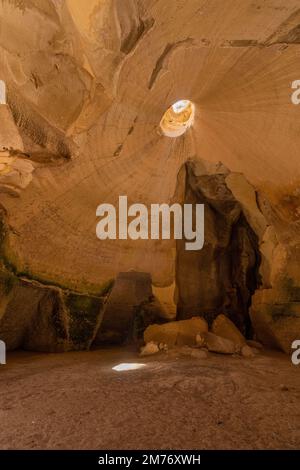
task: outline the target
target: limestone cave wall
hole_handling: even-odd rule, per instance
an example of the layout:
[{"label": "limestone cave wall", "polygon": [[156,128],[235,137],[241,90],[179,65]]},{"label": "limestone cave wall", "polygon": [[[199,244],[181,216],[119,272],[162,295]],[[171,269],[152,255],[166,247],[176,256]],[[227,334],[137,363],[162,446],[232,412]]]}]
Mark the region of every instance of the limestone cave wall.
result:
[{"label": "limestone cave wall", "polygon": [[[227,313],[246,334],[254,334],[265,343],[288,351],[291,340],[300,336],[300,237],[299,108],[291,102],[292,83],[299,78],[299,35],[300,13],[298,0],[239,1],[169,0],[18,0],[0,0],[0,79],[6,84],[6,101],[0,105],[0,201],[2,213],[1,272],[0,333],[13,337],[12,348],[32,342],[31,329],[43,329],[48,317],[59,319],[59,328],[50,329],[61,344],[70,339],[71,304],[79,302],[85,324],[90,322],[89,311],[97,311],[83,347],[92,342],[105,288],[122,272],[137,271],[151,275],[152,291],[164,312],[159,314],[166,319],[202,315],[211,319],[218,313]],[[156,203],[203,201],[206,206],[206,244],[200,253],[184,253],[180,242],[172,240],[98,240],[95,234],[97,206],[103,202],[117,204],[119,195],[126,194],[129,202]],[[161,132],[160,124],[166,110],[179,99],[190,99],[195,113],[192,123],[183,135],[173,138]],[[26,298],[32,302],[26,311],[20,307]],[[42,341],[31,348],[50,349]],[[186,173],[182,184],[182,168]]]}]

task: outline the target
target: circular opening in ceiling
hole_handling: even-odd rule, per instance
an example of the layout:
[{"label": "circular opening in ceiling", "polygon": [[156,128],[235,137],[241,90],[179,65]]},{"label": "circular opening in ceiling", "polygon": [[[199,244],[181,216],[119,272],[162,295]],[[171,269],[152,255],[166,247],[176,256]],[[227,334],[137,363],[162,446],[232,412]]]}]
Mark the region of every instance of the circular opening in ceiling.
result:
[{"label": "circular opening in ceiling", "polygon": [[160,127],[164,135],[170,137],[178,137],[184,134],[189,127],[191,127],[194,121],[195,107],[191,101],[183,99],[176,102],[171,106],[167,110],[164,114],[160,122]]}]

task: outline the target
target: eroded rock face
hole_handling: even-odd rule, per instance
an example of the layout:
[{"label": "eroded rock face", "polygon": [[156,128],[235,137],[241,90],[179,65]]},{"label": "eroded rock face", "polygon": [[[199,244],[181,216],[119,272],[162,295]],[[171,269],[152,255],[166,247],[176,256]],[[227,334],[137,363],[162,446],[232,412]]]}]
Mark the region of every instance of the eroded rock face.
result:
[{"label": "eroded rock face", "polygon": [[28,186],[32,180],[32,172],[34,171],[34,167],[31,162],[26,159],[21,158],[15,155],[12,155],[10,151],[0,151],[0,193],[6,193],[12,196],[19,196],[21,190],[22,190]]},{"label": "eroded rock face", "polygon": [[[168,202],[174,194],[177,174],[183,163],[191,158],[224,163],[232,172],[241,173],[256,187],[264,193],[285,221],[281,228],[286,233],[290,232],[287,224],[297,221],[296,207],[300,204],[297,189],[300,177],[297,150],[298,133],[294,131],[299,110],[290,103],[290,85],[298,76],[297,42],[290,41],[282,48],[282,30],[289,39],[297,17],[297,0],[278,6],[278,1],[256,8],[252,1],[234,2],[230,7],[214,2],[201,6],[192,0],[185,4],[180,1],[121,1],[63,2],[31,2],[24,0],[20,2],[1,1],[0,74],[7,86],[7,101],[17,124],[26,152],[49,152],[58,158],[60,165],[39,168],[19,203],[8,195],[3,196],[3,203],[9,212],[11,226],[9,257],[14,259],[19,271],[24,271],[26,266],[38,276],[76,289],[97,292],[102,284],[115,277],[118,272],[133,269],[150,273],[154,283],[160,286],[171,285],[174,280],[174,243],[154,242],[99,241],[95,236],[95,209],[102,201],[115,203],[119,194],[127,194],[130,200],[143,203]],[[172,139],[157,133],[161,118],[172,103],[185,97],[195,104],[195,122],[182,137]],[[43,234],[47,234],[47,247],[42,240]],[[261,24],[268,22],[268,28],[262,29]],[[228,21],[223,21],[225,8]]]},{"label": "eroded rock face", "polygon": [[[179,318],[204,314],[211,324],[216,315],[224,313],[248,336],[253,334],[248,311],[251,306],[251,320],[258,337],[276,339],[270,343],[287,350],[291,337],[300,337],[298,314],[300,223],[299,109],[290,102],[291,83],[299,77],[299,0],[259,2],[234,0],[230,3],[171,0],[120,0],[13,1],[3,0],[0,5],[0,79],[6,82],[7,104],[0,104],[0,151],[8,152],[0,157],[0,201],[6,212],[8,229],[1,255],[16,275],[28,281],[36,279],[43,285],[59,284],[65,290],[88,296],[88,305],[79,301],[80,319],[74,320],[74,328],[90,321],[88,312],[105,285],[119,273],[132,269],[149,274],[163,306],[163,319],[175,318],[177,306]],[[190,201],[204,202],[206,206],[206,243],[202,252],[188,254],[172,240],[98,240],[95,235],[95,211],[99,203],[115,203],[121,194],[128,195],[128,201],[147,204]],[[175,139],[161,134],[159,124],[167,109],[178,99],[189,99],[195,108],[194,122],[184,134]],[[21,292],[33,292],[33,297],[41,295],[39,288],[19,282]],[[56,293],[42,301],[48,319]],[[188,179],[183,169],[190,160]],[[280,294],[280,309],[274,300]]]},{"label": "eroded rock face", "polygon": [[299,338],[300,332],[300,299],[294,300],[287,297],[287,292],[283,290],[281,299],[275,289],[259,291],[255,294],[250,312],[254,330],[258,340],[267,346],[280,349],[289,354],[291,353],[291,346],[293,341]]},{"label": "eroded rock face", "polygon": [[250,324],[248,313],[252,295],[259,285],[259,272],[260,262],[259,241],[257,236],[249,224],[243,212],[242,206],[227,186],[226,182],[229,171],[224,167],[204,169],[196,163],[187,163],[185,203],[201,203],[205,205],[205,241],[203,249],[199,251],[185,251],[185,240],[177,240],[177,282],[179,299],[178,304],[178,311],[180,318],[192,316],[196,312],[205,316],[210,323],[217,315],[223,311],[236,323],[243,333],[249,334]]},{"label": "eroded rock face", "polygon": [[30,351],[53,352],[62,352],[70,350],[89,349],[97,330],[104,301],[103,297],[93,297],[64,291],[57,287],[43,285],[37,282],[18,278],[6,272],[2,272],[0,278],[1,299],[0,306],[0,337],[5,343],[8,350],[22,349]]},{"label": "eroded rock face", "polygon": [[9,107],[7,104],[0,104],[0,120],[1,124],[0,135],[0,151],[11,148],[15,148],[23,151],[23,142],[13,118],[13,116]]},{"label": "eroded rock face", "polygon": [[97,296],[70,291],[61,287],[43,283],[31,278],[26,277],[25,273],[16,273],[9,261],[3,254],[3,245],[5,238],[5,234],[9,229],[6,225],[4,212],[2,210],[0,222],[0,338],[5,342],[7,350],[14,350],[20,348],[31,351],[54,352],[61,352],[71,350],[80,350],[89,348],[97,332],[103,307],[111,287],[110,285]]},{"label": "eroded rock face", "polygon": [[[121,344],[127,341],[133,341],[134,330],[139,326],[134,324],[139,320],[139,315],[143,313],[142,308],[151,303],[153,296],[151,282],[151,277],[148,273],[132,272],[119,273],[115,281],[107,303],[104,310],[97,334],[94,341],[95,346],[107,343],[110,344],[116,343]],[[154,314],[157,318],[156,306],[154,306]],[[140,318],[142,323],[144,318]]]}]

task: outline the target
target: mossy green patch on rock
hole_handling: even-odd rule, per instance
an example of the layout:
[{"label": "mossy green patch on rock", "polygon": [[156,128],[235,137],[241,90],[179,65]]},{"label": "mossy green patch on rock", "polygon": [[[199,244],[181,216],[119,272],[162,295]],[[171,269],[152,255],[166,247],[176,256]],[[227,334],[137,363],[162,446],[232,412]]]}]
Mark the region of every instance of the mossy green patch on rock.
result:
[{"label": "mossy green patch on rock", "polygon": [[8,295],[17,281],[18,281],[17,277],[12,273],[4,269],[2,271],[0,267],[0,291],[2,291],[4,295]]},{"label": "mossy green patch on rock", "polygon": [[8,272],[9,271],[19,278],[23,278],[34,281],[46,286],[51,286],[59,288],[64,291],[68,291],[77,292],[88,296],[90,295],[102,297],[107,295],[111,290],[114,284],[114,279],[110,279],[107,281],[99,285],[93,285],[89,284],[81,283],[76,288],[63,280],[64,279],[54,279],[31,272],[30,269],[25,267],[19,268],[19,264],[11,253],[9,257],[8,257],[2,245],[2,251],[0,246],[0,264],[2,263]]},{"label": "mossy green patch on rock", "polygon": [[95,335],[100,322],[102,309],[105,299],[113,287],[114,280],[110,279],[101,285],[94,285],[90,291],[83,278],[79,284],[80,289],[77,291],[64,283],[61,279],[47,279],[30,271],[30,267],[22,263],[10,247],[5,214],[4,212],[0,214],[0,296],[7,299],[0,324],[0,332],[7,337],[9,349],[14,349],[21,347],[30,350],[53,352],[88,349]]},{"label": "mossy green patch on rock", "polygon": [[73,293],[65,294],[65,305],[69,312],[69,329],[70,341],[72,341],[74,345],[74,349],[88,349],[94,336],[95,330],[97,327],[99,318],[103,305],[103,300],[101,297],[91,296],[87,296]]},{"label": "mossy green patch on rock", "polygon": [[133,330],[132,334],[134,342],[143,338],[144,332],[148,326],[154,323],[160,324],[164,323],[162,316],[161,309],[161,305],[154,296],[150,296],[149,299],[134,307]]},{"label": "mossy green patch on rock", "polygon": [[293,302],[299,302],[300,300],[300,286],[296,285],[294,280],[293,279],[288,277],[289,278],[285,278],[282,282],[282,286],[281,287],[285,294],[288,301]]},{"label": "mossy green patch on rock", "polygon": [[112,289],[114,285],[115,280],[113,279],[109,279],[109,280],[102,284],[100,287],[98,294],[100,296],[105,296],[109,294]]}]

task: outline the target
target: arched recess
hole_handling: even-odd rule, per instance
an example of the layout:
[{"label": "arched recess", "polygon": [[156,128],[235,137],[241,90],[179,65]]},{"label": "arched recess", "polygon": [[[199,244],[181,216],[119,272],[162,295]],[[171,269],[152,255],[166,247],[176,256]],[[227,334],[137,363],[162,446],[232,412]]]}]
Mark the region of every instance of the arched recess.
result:
[{"label": "arched recess", "polygon": [[267,281],[266,259],[262,251],[262,242],[263,236],[268,226],[264,216],[256,204],[255,190],[241,174],[231,172],[221,164],[209,164],[203,161],[190,161],[185,164],[185,180],[184,203],[205,204],[205,241],[203,249],[198,251],[185,251],[185,240],[176,240],[176,280],[177,302],[177,319],[184,319],[197,315],[204,316],[210,325],[216,316],[222,313],[229,317],[247,337],[252,337],[252,329],[249,313],[252,297],[256,290],[263,286]]}]

